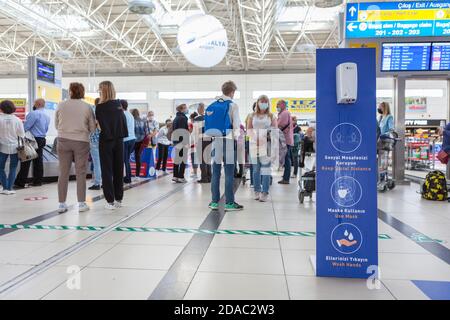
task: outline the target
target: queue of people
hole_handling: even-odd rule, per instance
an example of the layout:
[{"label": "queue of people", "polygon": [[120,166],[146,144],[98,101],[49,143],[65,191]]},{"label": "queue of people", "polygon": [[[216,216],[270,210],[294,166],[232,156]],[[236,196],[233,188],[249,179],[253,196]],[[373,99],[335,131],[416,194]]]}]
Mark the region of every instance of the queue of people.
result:
[{"label": "queue of people", "polygon": [[[299,142],[303,136],[295,118],[289,113],[287,102],[281,99],[277,104],[277,114],[272,114],[269,98],[263,95],[258,98],[244,123],[240,119],[239,107],[233,100],[237,87],[231,80],[223,84],[222,93],[208,109],[202,102],[192,114],[185,103],[177,106],[175,119],[167,119],[161,127],[153,111],[149,111],[144,120],[137,109],[129,110],[127,100],[117,100],[114,84],[106,80],[98,85],[99,96],[93,107],[85,102],[85,89],[82,83],[71,83],[69,89],[69,99],[59,104],[55,114],[55,126],[57,130],[56,146],[59,162],[58,191],[59,205],[58,210],[61,214],[69,209],[66,203],[71,166],[74,161],[77,186],[77,196],[79,213],[90,209],[86,202],[86,181],[88,158],[92,159],[92,184],[88,190],[102,190],[106,201],[105,209],[114,210],[122,207],[124,185],[132,182],[131,157],[133,153],[136,166],[136,178],[141,174],[141,156],[144,148],[150,145],[158,148],[156,170],[166,172],[170,147],[174,148],[173,182],[186,184],[185,171],[190,160],[193,176],[197,183],[211,183],[211,201],[209,206],[213,211],[218,209],[221,195],[220,182],[223,167],[225,176],[225,211],[238,211],[244,208],[235,201],[234,188],[235,177],[243,176],[245,164],[250,164],[251,184],[254,188],[255,200],[263,202],[268,201],[275,155],[284,169],[283,177],[279,184],[290,184],[292,166],[296,177],[299,164]],[[14,181],[18,188],[24,187],[31,162],[23,162],[18,177],[14,177],[18,161],[15,155],[17,148],[17,137],[25,137],[27,131],[36,139],[38,156],[33,162],[33,185],[40,185],[42,180],[42,153],[50,120],[44,111],[45,101],[41,99],[35,101],[35,110],[29,113],[24,124],[14,116],[14,105],[6,100],[1,106],[0,129],[9,132],[0,138],[0,176],[4,194],[14,192],[12,188]],[[272,149],[273,139],[279,139],[279,153],[275,154]],[[10,158],[10,175],[6,176],[4,168],[6,158]],[[218,130],[220,134],[210,134],[211,129]]]}]

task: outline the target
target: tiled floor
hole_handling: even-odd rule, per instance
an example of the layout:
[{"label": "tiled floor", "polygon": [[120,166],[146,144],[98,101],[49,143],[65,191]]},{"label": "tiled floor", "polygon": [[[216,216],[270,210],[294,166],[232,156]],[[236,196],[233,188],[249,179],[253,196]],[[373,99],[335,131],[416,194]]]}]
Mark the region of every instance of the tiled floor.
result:
[{"label": "tiled floor", "polygon": [[[79,214],[74,209],[64,214],[40,221],[39,225],[108,226],[138,211],[153,201],[160,200],[120,225],[126,227],[169,228],[166,232],[137,232],[113,231],[82,247],[3,295],[1,299],[148,299],[151,295],[186,248],[197,254],[200,249],[193,233],[180,232],[177,228],[199,229],[211,211],[207,207],[210,195],[209,186],[190,183],[181,189],[170,181],[170,177],[163,177],[126,191],[124,208],[110,213],[103,209],[104,201],[91,202],[91,211]],[[378,240],[382,283],[379,289],[369,290],[365,280],[317,278],[309,257],[315,254],[315,237],[223,234],[214,236],[183,294],[184,299],[429,299],[411,280],[441,281],[450,283],[450,265],[379,219],[379,233],[388,234],[392,239]],[[218,230],[307,231],[316,232],[315,200],[299,205],[296,184],[281,186],[274,182],[269,203],[260,203],[253,200],[250,185],[240,186],[236,193],[236,201],[246,206],[245,211],[225,214]],[[19,230],[0,236],[0,285],[14,278],[59,253],[96,234],[96,231],[42,230]],[[444,247],[450,248],[450,204],[429,202],[420,199],[417,185],[400,186],[388,193],[378,195],[380,209],[431,238],[441,240]],[[55,210],[57,188],[53,184],[34,189],[25,189],[10,197],[0,197],[0,224],[15,224]],[[75,203],[75,187],[71,182],[69,193],[69,204]],[[45,196],[49,199],[33,202],[23,200],[30,196]],[[88,192],[91,198],[101,193]]]}]

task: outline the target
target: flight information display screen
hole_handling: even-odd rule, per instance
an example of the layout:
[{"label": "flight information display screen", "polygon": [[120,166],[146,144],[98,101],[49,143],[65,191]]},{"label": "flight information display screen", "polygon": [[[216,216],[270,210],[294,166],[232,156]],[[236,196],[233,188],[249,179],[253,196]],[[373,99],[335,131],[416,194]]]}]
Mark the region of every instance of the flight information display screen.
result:
[{"label": "flight information display screen", "polygon": [[36,63],[37,65],[37,80],[39,80],[54,83],[55,81],[55,65],[38,59]]},{"label": "flight information display screen", "polygon": [[407,71],[430,71],[431,43],[427,42],[428,43],[383,43],[382,48],[382,62],[381,71],[384,72]]},{"label": "flight information display screen", "polygon": [[446,42],[448,43],[433,43],[432,49],[431,66],[431,70],[434,71],[449,71],[450,69],[450,42]]}]

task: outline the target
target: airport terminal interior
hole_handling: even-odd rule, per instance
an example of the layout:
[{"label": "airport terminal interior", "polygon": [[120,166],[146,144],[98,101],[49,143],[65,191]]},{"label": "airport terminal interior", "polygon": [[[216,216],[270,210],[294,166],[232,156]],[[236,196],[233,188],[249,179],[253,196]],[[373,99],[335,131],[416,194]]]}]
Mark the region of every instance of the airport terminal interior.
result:
[{"label": "airport terminal interior", "polygon": [[0,188],[0,300],[450,300],[450,98],[450,1],[233,0],[0,0]]}]

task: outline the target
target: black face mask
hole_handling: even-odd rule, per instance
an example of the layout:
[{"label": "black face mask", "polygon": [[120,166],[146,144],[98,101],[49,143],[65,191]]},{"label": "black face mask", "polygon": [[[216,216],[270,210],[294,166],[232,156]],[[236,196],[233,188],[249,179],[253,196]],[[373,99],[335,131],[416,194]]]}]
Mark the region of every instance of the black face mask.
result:
[{"label": "black face mask", "polygon": [[378,113],[382,115],[383,114],[383,110],[380,108],[377,109]]}]

